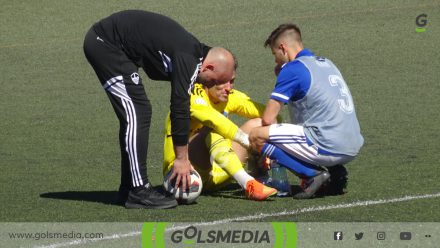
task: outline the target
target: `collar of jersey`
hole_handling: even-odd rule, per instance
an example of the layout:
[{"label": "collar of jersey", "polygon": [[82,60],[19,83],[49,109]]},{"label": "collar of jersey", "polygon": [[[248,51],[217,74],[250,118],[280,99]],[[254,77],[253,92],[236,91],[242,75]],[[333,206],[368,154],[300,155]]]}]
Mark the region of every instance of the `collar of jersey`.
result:
[{"label": "collar of jersey", "polygon": [[295,59],[300,57],[303,56],[315,56],[313,55],[315,54],[308,49],[306,48],[302,50],[296,55]]}]

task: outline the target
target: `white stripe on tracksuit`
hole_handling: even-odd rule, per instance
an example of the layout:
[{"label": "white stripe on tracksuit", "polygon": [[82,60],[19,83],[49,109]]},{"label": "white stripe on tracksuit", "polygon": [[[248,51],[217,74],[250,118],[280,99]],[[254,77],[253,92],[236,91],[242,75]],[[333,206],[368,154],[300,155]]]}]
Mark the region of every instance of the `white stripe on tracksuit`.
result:
[{"label": "white stripe on tracksuit", "polygon": [[118,76],[108,80],[103,86],[105,90],[116,96],[120,98],[123,106],[125,110],[127,123],[125,138],[126,150],[129,156],[130,168],[132,176],[132,182],[135,187],[143,185],[143,181],[140,173],[137,152],[137,138],[137,120],[136,111],[132,100],[128,94],[124,85],[122,76]]},{"label": "white stripe on tracksuit", "polygon": [[165,72],[169,73],[172,72],[172,65],[171,60],[166,54],[161,51],[158,51],[162,58],[162,61],[164,65]]},{"label": "white stripe on tracksuit", "polygon": [[286,135],[271,135],[270,138],[270,143],[275,144],[294,144],[307,143],[306,136],[302,135],[293,135],[290,134]]}]

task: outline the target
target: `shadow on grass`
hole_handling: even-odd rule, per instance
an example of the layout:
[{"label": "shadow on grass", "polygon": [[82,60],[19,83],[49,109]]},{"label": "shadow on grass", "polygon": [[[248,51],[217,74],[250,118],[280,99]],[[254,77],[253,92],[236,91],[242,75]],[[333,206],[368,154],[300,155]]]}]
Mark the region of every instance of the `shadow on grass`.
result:
[{"label": "shadow on grass", "polygon": [[40,198],[46,198],[62,200],[84,201],[101,203],[111,205],[121,205],[116,202],[118,191],[66,191],[64,192],[51,192],[40,194]]},{"label": "shadow on grass", "polygon": [[[85,201],[92,202],[101,203],[109,205],[123,205],[117,202],[118,195],[118,191],[66,191],[64,192],[49,192],[40,194],[40,198],[45,198],[62,200]],[[159,185],[153,187],[159,192],[165,193],[163,186]]]},{"label": "shadow on grass", "polygon": [[[217,191],[209,192],[203,192],[203,196],[204,195],[212,197],[216,197],[234,199],[248,200],[245,196],[244,192],[238,184],[231,184]],[[290,198],[294,195],[303,191],[301,187],[298,185],[291,185],[291,192],[289,196],[286,197]],[[322,198],[327,195],[320,194],[316,194],[313,198]],[[273,201],[278,197],[274,196],[264,200],[267,201]]]},{"label": "shadow on grass", "polygon": [[[231,183],[233,184],[229,184],[222,188],[216,191],[211,191],[203,192],[202,195],[213,197],[225,198],[232,199],[236,199],[249,201],[249,199],[247,199],[245,195],[245,191],[241,188],[239,184],[235,183]],[[265,200],[268,201],[273,201],[272,197]]]}]

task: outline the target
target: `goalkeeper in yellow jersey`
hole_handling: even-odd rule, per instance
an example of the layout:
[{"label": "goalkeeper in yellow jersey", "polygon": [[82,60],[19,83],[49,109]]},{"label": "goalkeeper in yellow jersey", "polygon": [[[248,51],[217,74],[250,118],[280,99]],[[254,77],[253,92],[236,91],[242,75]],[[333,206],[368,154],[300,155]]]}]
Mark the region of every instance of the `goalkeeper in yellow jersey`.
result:
[{"label": "goalkeeper in yellow jersey", "polygon": [[[253,200],[264,200],[270,196],[276,194],[277,190],[266,186],[259,182],[245,171],[243,164],[247,155],[247,149],[249,145],[248,135],[230,120],[227,118],[229,114],[236,114],[250,119],[260,117],[264,111],[264,106],[251,100],[247,95],[237,90],[233,90],[233,80],[222,84],[204,85],[197,83],[194,86],[190,101],[190,125],[189,158],[192,164],[202,177],[204,191],[214,191],[231,182],[233,177],[245,191],[246,197]],[[163,175],[166,175],[172,168],[175,157],[171,134],[171,127],[170,116],[168,115],[165,126],[164,156],[163,167]],[[255,122],[257,120],[252,120],[247,123]]]}]

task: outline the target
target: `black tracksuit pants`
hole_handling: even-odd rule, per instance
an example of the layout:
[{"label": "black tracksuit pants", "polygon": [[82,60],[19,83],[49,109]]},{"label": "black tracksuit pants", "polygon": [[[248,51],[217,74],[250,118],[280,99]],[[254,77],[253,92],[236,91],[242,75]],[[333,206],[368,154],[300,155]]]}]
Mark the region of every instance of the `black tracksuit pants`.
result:
[{"label": "black tracksuit pants", "polygon": [[126,55],[121,49],[99,37],[92,28],[86,35],[84,43],[84,51],[87,59],[95,71],[102,85],[108,96],[120,123],[119,137],[121,154],[121,186],[129,188],[141,186],[148,183],[146,163],[148,146],[149,131],[152,111],[150,102],[145,92],[143,84],[138,72],[138,68]]}]

